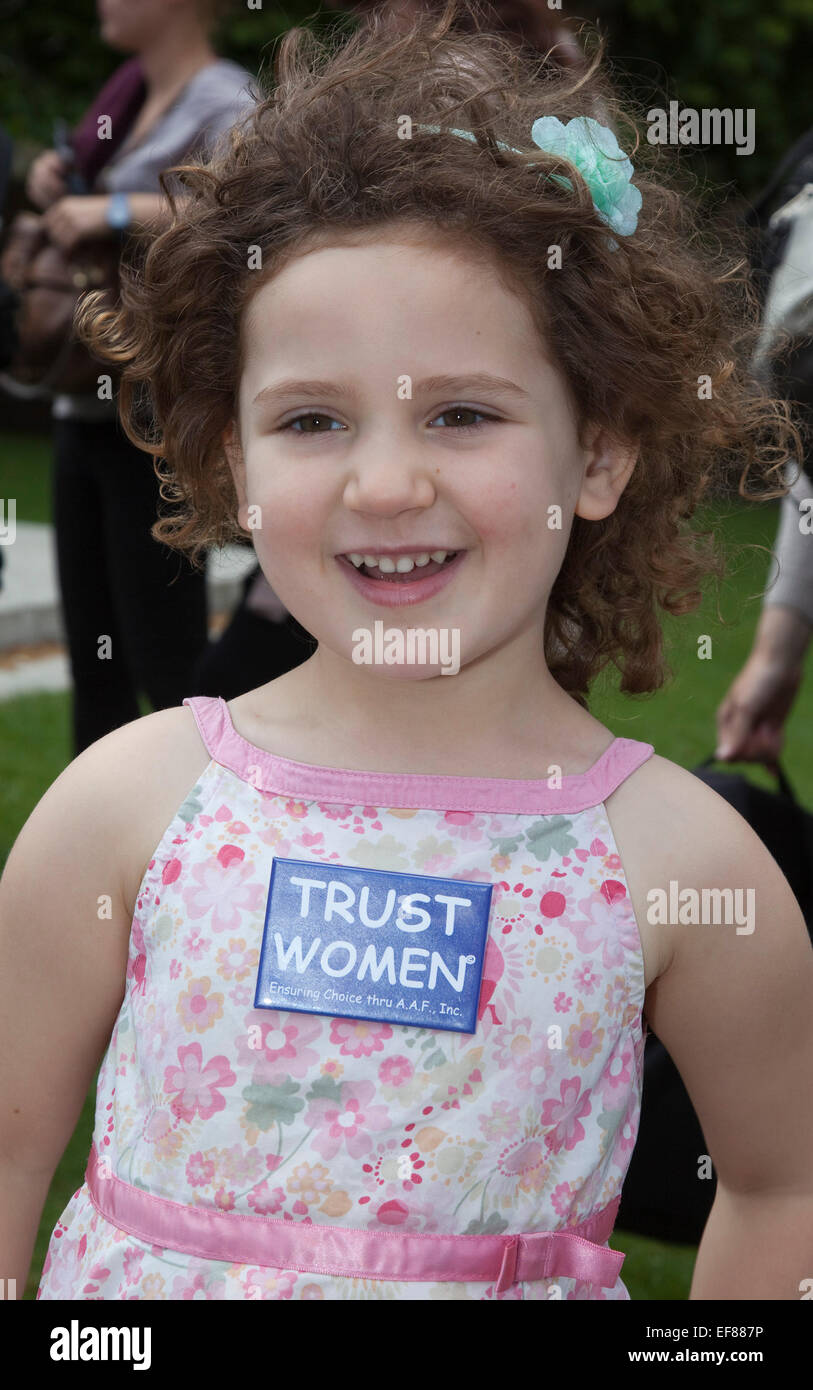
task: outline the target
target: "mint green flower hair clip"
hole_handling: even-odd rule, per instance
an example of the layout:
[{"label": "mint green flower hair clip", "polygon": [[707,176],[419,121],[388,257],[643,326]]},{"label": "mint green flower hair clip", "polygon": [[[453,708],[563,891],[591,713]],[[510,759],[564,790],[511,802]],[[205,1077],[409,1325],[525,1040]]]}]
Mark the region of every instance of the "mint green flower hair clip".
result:
[{"label": "mint green flower hair clip", "polygon": [[[595,208],[601,220],[621,236],[631,235],[636,229],[642,198],[640,190],[630,182],[634,171],[630,160],[619,147],[615,134],[610,128],[591,117],[583,116],[575,117],[564,123],[556,117],[547,116],[536,119],[531,129],[531,140],[542,150],[562,157],[575,166],[589,187]],[[570,179],[552,173],[549,177],[572,192],[573,186]],[[476,143],[476,136],[470,131],[454,128],[450,133],[464,137]],[[438,134],[443,127],[435,125],[418,125],[418,129]],[[525,153],[501,141],[496,141],[500,148],[516,153]],[[619,246],[611,237],[608,242],[614,251]]]}]

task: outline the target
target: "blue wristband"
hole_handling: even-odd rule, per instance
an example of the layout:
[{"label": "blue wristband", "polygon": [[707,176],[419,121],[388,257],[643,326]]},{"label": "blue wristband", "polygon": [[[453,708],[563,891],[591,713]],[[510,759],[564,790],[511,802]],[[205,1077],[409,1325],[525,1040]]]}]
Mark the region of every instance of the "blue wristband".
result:
[{"label": "blue wristband", "polygon": [[107,220],[110,226],[118,230],[125,230],[133,220],[128,195],[123,192],[115,192],[110,195],[107,212]]}]

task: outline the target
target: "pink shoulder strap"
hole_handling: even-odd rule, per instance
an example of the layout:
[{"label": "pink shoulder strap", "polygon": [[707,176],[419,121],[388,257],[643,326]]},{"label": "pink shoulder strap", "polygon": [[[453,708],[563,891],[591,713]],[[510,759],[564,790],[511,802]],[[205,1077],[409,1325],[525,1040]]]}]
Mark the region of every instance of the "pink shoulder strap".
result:
[{"label": "pink shoulder strap", "polygon": [[191,708],[209,756],[261,791],[298,798],[336,801],[352,805],[377,805],[395,809],[428,809],[502,813],[569,814],[600,804],[655,751],[651,744],[617,736],[592,767],[582,773],[561,777],[561,787],[550,787],[545,780],[478,778],[440,774],[371,772],[297,762],[261,749],[243,738],[234,727],[226,701],[221,697],[195,696],[182,701]]}]

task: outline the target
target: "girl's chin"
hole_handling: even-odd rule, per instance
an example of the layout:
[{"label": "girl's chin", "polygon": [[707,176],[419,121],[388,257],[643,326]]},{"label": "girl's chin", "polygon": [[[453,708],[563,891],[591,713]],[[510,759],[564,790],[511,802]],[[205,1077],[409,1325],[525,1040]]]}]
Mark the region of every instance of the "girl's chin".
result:
[{"label": "girl's chin", "polygon": [[358,662],[351,656],[355,664],[368,672],[377,679],[383,679],[393,683],[403,684],[421,682],[439,677],[444,673],[444,668],[438,665],[433,667],[402,664],[382,664]]}]

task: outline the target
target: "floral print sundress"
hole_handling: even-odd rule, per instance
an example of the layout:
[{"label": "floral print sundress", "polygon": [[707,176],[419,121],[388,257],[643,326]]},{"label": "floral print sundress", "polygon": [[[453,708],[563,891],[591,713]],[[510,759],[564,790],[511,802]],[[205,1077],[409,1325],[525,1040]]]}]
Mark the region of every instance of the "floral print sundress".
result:
[{"label": "floral print sundress", "polygon": [[[366,772],[298,763],[262,750],[236,733],[227,703],[218,696],[186,699],[211,760],[164,832],[140,884],[131,930],[125,994],[99,1074],[91,1155],[98,1179],[76,1190],[53,1230],[37,1294],[40,1299],[629,1299],[625,1285],[556,1274],[497,1286],[497,1280],[369,1278],[219,1258],[174,1248],[165,1233],[204,1217],[254,1218],[355,1232],[475,1235],[573,1231],[597,1213],[615,1213],[639,1127],[645,1033],[643,947],[604,801],[655,750],[647,743],[617,737],[588,772],[540,781]],[[252,1006],[274,856],[493,884],[475,1034]],[[120,1216],[129,1193],[176,1221],[134,1234]],[[121,1208],[98,1197],[107,1190],[122,1196]]]}]

